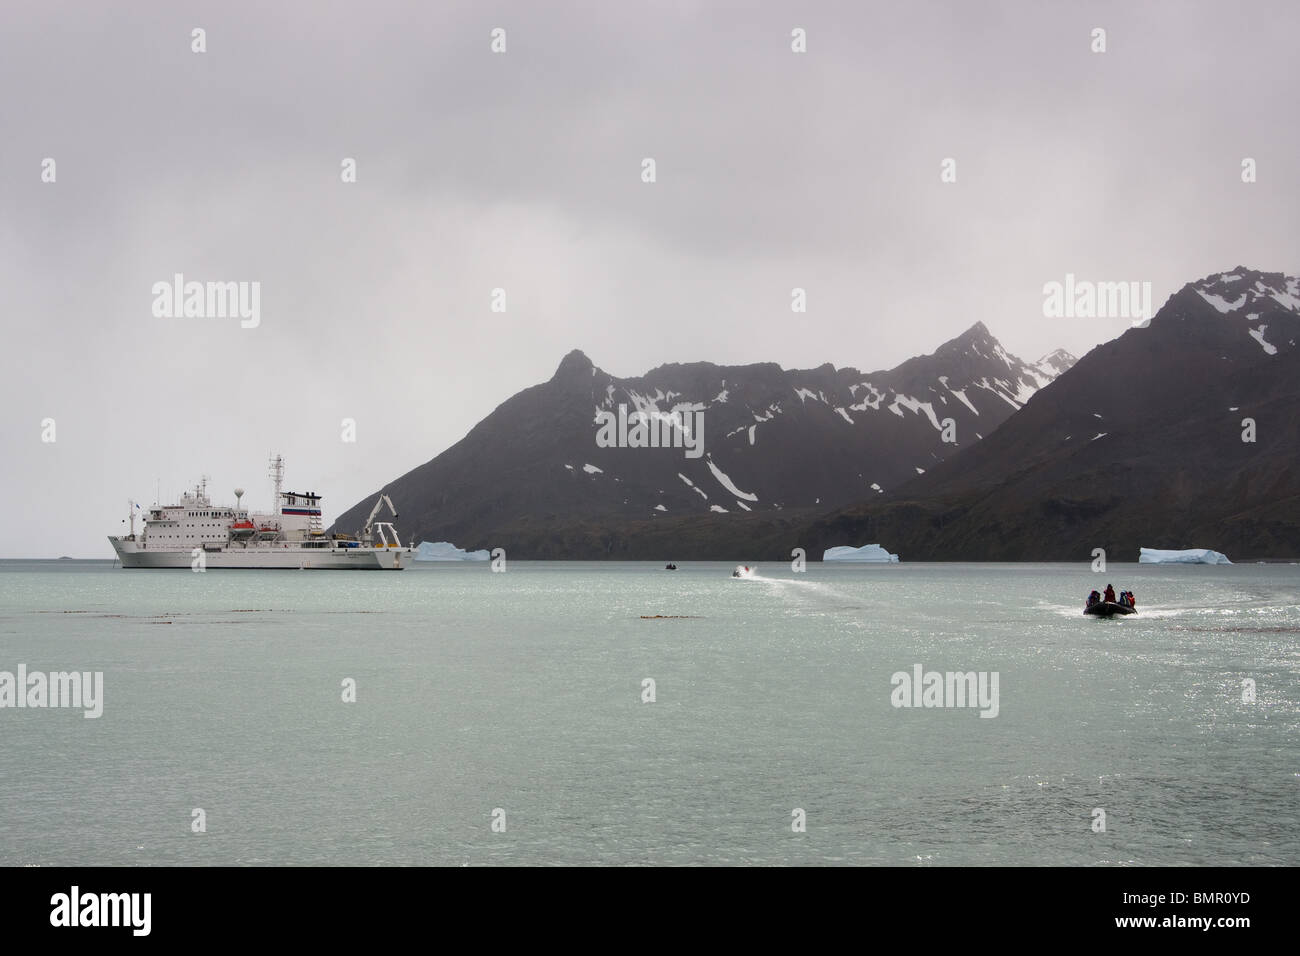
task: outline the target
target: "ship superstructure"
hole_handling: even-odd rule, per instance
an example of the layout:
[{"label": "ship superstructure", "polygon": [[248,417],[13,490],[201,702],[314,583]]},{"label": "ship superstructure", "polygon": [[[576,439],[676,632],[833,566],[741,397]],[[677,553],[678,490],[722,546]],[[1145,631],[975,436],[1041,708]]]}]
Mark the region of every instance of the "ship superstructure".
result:
[{"label": "ship superstructure", "polygon": [[[402,545],[392,522],[374,520],[385,503],[395,519],[398,515],[389,498],[381,495],[359,535],[327,534],[322,525],[321,497],[314,492],[284,491],[284,460],[278,455],[270,460],[270,476],[274,485],[274,510],[266,513],[250,511],[242,506],[243,488],[234,489],[236,505],[213,505],[204,478],[176,504],[156,504],[147,509],[130,505],[130,534],[109,538],[124,568],[212,568],[347,569],[400,570],[411,560],[412,549]],[[143,511],[143,530],[136,532],[137,511]]]}]

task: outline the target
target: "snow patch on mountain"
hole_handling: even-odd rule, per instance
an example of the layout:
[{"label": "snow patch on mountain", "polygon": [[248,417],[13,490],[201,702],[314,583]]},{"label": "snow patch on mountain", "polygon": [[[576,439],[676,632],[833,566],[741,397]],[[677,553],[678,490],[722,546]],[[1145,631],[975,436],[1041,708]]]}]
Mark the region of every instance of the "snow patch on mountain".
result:
[{"label": "snow patch on mountain", "polygon": [[1226,314],[1236,310],[1246,303],[1247,299],[1247,294],[1243,292],[1239,298],[1233,302],[1229,302],[1220,295],[1211,294],[1199,289],[1197,291],[1200,296],[1222,314]]},{"label": "snow patch on mountain", "polygon": [[1018,388],[1015,394],[1015,402],[1022,407],[1038,390],[1038,386],[1025,382],[1023,379],[1018,381]]},{"label": "snow patch on mountain", "polygon": [[708,500],[708,494],[694,484],[689,478],[678,472],[678,477],[690,488],[698,493],[706,500]]},{"label": "snow patch on mountain", "polygon": [[[1292,313],[1300,313],[1300,278],[1286,276],[1280,273],[1261,273],[1235,269],[1234,272],[1211,276],[1190,285],[1199,296],[1221,314],[1239,313],[1244,307],[1253,309],[1246,317],[1252,320],[1259,315],[1259,306],[1270,308],[1278,306]],[[1240,284],[1253,275],[1254,281],[1244,288]]]},{"label": "snow patch on mountain", "polygon": [[1268,328],[1267,324],[1262,324],[1258,328],[1249,330],[1250,336],[1256,340],[1261,346],[1265,353],[1269,355],[1276,355],[1278,351],[1276,347],[1265,340],[1264,333]]},{"label": "snow patch on mountain", "polygon": [[850,405],[849,408],[856,411],[879,410],[885,394],[869,382],[864,382],[850,386],[850,392],[853,397],[857,398],[857,390],[861,388],[865,389],[870,393],[859,403]]},{"label": "snow patch on mountain", "polygon": [[1017,363],[1013,359],[999,343],[993,348],[994,356],[999,359],[1010,368],[1014,369]]},{"label": "snow patch on mountain", "polygon": [[941,426],[931,403],[900,394],[896,394],[894,402],[888,406],[888,410],[894,413],[900,417],[904,417],[900,407],[905,407],[915,414],[923,410],[936,430],[943,430]]},{"label": "snow patch on mountain", "polygon": [[711,456],[706,457],[706,463],[717,481],[730,493],[737,498],[755,502],[759,500],[757,495],[739,490],[729,476],[722,471],[712,460]]},{"label": "snow patch on mountain", "polygon": [[1300,289],[1296,289],[1290,285],[1287,292],[1275,292],[1270,295],[1278,304],[1287,309],[1294,312],[1300,312]]},{"label": "snow patch on mountain", "polygon": [[1034,388],[1041,388],[1050,383],[1052,377],[1044,371],[1036,368],[1026,368],[1025,374],[1034,382]]},{"label": "snow patch on mountain", "polygon": [[991,384],[985,376],[979,382],[974,384],[991,392],[1001,398],[1018,411],[1022,404],[1011,397],[1006,390],[1009,383],[1002,380],[996,380],[998,385]]},{"label": "snow patch on mountain", "polygon": [[950,387],[949,391],[969,408],[974,414],[978,416],[979,412],[967,397],[964,389],[951,389]]}]

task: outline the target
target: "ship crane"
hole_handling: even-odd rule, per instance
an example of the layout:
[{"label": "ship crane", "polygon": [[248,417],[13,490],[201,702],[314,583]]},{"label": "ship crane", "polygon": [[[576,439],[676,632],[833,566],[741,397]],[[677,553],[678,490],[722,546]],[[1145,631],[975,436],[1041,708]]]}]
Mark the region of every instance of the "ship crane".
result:
[{"label": "ship crane", "polygon": [[390,547],[385,529],[392,532],[393,538],[393,547],[401,547],[395,527],[391,522],[374,522],[376,517],[386,503],[394,520],[399,516],[388,494],[381,494],[371,511],[365,523],[361,536],[363,542],[370,546],[373,542],[372,528],[378,530],[384,548]]}]

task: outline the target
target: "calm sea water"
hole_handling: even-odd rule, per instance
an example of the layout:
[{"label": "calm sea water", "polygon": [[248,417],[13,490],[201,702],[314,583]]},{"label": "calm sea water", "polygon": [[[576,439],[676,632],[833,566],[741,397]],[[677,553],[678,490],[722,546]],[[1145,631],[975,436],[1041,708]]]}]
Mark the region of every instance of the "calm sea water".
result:
[{"label": "calm sea water", "polygon": [[[1106,622],[1081,616],[1083,595],[1106,582],[1081,565],[955,565],[760,567],[757,580],[732,580],[728,564],[684,564],[675,573],[644,563],[512,563],[503,575],[482,564],[422,566],[402,573],[121,571],[104,562],[0,562],[0,669],[103,671],[105,703],[99,720],[71,710],[0,709],[0,864],[1290,864],[1300,864],[1300,574],[1297,566],[1163,567],[1113,564],[1105,579],[1137,591],[1140,615]],[[971,709],[892,708],[891,675],[920,663],[926,670],[998,672],[1000,714],[989,720]],[[195,807],[206,812],[206,833],[190,832]],[[807,832],[791,832],[794,809],[806,812]],[[1094,808],[1105,809],[1106,832],[1093,832]],[[1256,702],[1242,702],[1244,679],[1255,681]],[[654,679],[655,702],[642,702],[644,679]],[[356,702],[342,701],[347,678],[356,681]],[[505,832],[492,830],[496,809],[504,810]]]}]

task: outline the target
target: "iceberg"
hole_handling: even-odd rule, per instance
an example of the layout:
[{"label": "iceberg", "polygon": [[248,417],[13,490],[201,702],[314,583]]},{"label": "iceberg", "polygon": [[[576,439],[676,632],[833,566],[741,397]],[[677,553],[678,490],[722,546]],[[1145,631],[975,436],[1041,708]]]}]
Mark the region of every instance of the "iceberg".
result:
[{"label": "iceberg", "polygon": [[414,560],[421,561],[486,561],[490,559],[489,551],[481,550],[470,552],[463,550],[448,542],[421,542],[415,550]]},{"label": "iceberg", "polygon": [[833,561],[898,563],[899,555],[890,553],[877,544],[869,544],[858,548],[847,546],[834,547],[824,551],[822,558],[823,562]]},{"label": "iceberg", "polygon": [[1227,556],[1222,553],[1207,549],[1164,550],[1141,547],[1140,550],[1139,563],[1169,564],[1232,564]]}]

